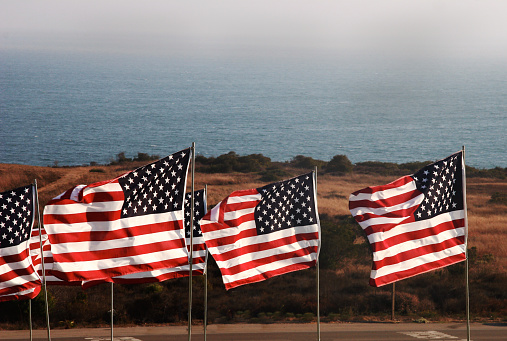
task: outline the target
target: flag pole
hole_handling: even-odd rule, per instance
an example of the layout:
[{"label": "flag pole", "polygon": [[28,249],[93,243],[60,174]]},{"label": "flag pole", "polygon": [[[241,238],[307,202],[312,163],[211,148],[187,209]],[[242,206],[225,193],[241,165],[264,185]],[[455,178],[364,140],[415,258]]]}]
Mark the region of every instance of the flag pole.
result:
[{"label": "flag pole", "polygon": [[30,341],[34,340],[33,339],[32,319],[32,299],[29,299],[29,321],[30,337]]},{"label": "flag pole", "polygon": [[114,305],[113,307],[114,299],[114,284],[112,281],[110,286],[111,292],[111,317],[110,315],[111,321],[111,340],[113,340],[113,336],[114,334],[113,330],[114,322]]},{"label": "flag pole", "polygon": [[[207,341],[207,317],[208,307],[207,308],[208,291],[208,251],[206,246],[205,266],[204,271],[204,277],[205,275],[204,282],[204,319],[203,323],[204,327],[204,341]],[[204,194],[204,202],[206,206],[207,204],[207,184],[205,185]],[[205,205],[204,212],[206,215],[207,208]]]},{"label": "flag pole", "polygon": [[188,319],[188,340],[191,341],[191,335],[192,313],[192,274],[193,252],[193,235],[194,213],[194,184],[195,162],[195,142],[192,142],[191,153],[192,153],[191,162],[191,201],[190,224],[190,241],[189,264],[189,284]]},{"label": "flag pole", "polygon": [[392,285],[392,304],[391,315],[391,319],[394,323],[395,317],[395,283],[397,282],[393,282]]},{"label": "flag pole", "polygon": [[49,312],[48,301],[47,286],[45,269],[44,254],[42,239],[42,232],[41,223],[40,208],[39,204],[38,195],[37,181],[38,180],[34,179],[35,198],[37,205],[38,228],[39,232],[39,241],[41,253],[41,260],[42,268],[43,282],[45,298],[46,321],[47,325],[47,335],[48,341],[51,341]]},{"label": "flag pole", "polygon": [[[319,259],[320,249],[317,254],[316,267],[316,272],[317,292],[316,291],[317,299],[317,340],[319,341],[321,340],[320,323],[320,264]],[[314,172],[314,181],[315,193],[317,193],[317,167],[316,165]]]},{"label": "flag pole", "polygon": [[466,308],[467,330],[467,341],[470,341],[470,326],[469,293],[469,269],[468,246],[468,219],[467,214],[466,191],[466,182],[465,159],[465,147],[463,144],[462,148],[463,160],[463,195],[464,201],[465,223],[465,253],[466,257],[465,262],[465,269],[466,291]]}]

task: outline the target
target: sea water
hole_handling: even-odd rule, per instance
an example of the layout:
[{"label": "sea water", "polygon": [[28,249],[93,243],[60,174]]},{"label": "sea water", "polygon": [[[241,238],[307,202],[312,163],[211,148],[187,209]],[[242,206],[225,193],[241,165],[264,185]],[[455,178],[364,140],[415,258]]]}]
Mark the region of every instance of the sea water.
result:
[{"label": "sea water", "polygon": [[276,161],[286,161],[299,154],[326,161],[339,154],[345,154],[353,163],[365,161],[404,162],[441,159],[466,146],[468,164],[478,168],[507,167],[507,67],[503,63],[468,60],[433,60],[401,63],[378,58],[341,58],[337,56],[222,56],[218,55],[160,56],[71,51],[0,50],[0,163],[15,163],[35,165],[80,165],[92,162],[107,163],[122,151],[131,158],[139,152],[163,156],[188,147],[195,141],[197,154],[216,156],[232,151],[242,155],[260,153]]}]

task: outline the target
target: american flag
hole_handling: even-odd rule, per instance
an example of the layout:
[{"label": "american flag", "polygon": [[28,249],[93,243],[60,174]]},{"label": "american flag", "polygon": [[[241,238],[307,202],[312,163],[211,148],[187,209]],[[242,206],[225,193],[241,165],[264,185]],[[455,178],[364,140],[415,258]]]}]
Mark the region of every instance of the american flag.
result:
[{"label": "american flag", "polygon": [[29,242],[33,225],[34,224],[35,192],[33,184],[8,191],[0,193],[0,301],[24,298],[32,298],[36,296],[40,290],[41,282],[39,277],[32,263],[30,252]]},{"label": "american flag", "polygon": [[205,242],[221,271],[226,290],[242,285],[261,281],[274,276],[311,267],[316,264],[320,245],[320,226],[317,209],[314,176],[310,173],[260,188],[234,192],[212,209],[200,222]]},{"label": "american flag", "polygon": [[366,233],[373,252],[373,265],[370,278],[370,285],[377,287],[465,260],[465,251],[466,217],[463,184],[465,171],[462,152],[458,152],[445,159],[432,163],[410,176],[405,176],[387,185],[366,188],[350,194],[349,205],[351,213]]},{"label": "american flag", "polygon": [[183,203],[191,149],[187,149],[132,171],[112,180],[92,184],[76,186],[50,201],[44,209],[44,225],[50,241],[53,257],[52,274],[66,281],[79,281],[102,280],[132,273],[184,266],[187,262],[183,224]]},{"label": "american flag", "polygon": [[[202,275],[205,268],[207,251],[198,220],[203,217],[206,212],[206,194],[204,190],[194,191],[194,212],[193,259],[193,263],[192,275]],[[189,276],[190,266],[187,264],[181,266],[145,272],[140,272],[112,278],[109,282],[128,284],[156,282],[161,282],[169,279]],[[190,251],[190,237],[191,193],[187,193],[185,197],[185,203],[184,208],[185,216],[184,220],[186,236],[187,251]],[[87,281],[83,283],[83,288],[87,288],[104,282],[105,281]]]}]

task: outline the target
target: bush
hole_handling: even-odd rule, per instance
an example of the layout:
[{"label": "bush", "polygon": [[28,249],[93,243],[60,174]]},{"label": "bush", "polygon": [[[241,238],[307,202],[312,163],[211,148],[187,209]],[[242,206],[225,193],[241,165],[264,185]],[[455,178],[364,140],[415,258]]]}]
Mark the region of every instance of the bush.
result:
[{"label": "bush", "polygon": [[315,169],[316,166],[318,169],[322,169],[323,166],[325,166],[326,162],[301,155],[296,155],[289,163],[290,165],[296,168],[311,170]]},{"label": "bush", "polygon": [[262,171],[271,166],[271,159],[260,154],[253,154],[245,156],[240,156],[232,151],[228,153],[221,155],[216,158],[213,157],[207,158],[203,156],[196,156],[196,163],[198,166],[199,171],[207,173],[223,173],[240,172],[245,173]]},{"label": "bush", "polygon": [[491,199],[488,201],[491,203],[498,204],[507,205],[507,193],[496,192],[491,195]]},{"label": "bush", "polygon": [[343,174],[352,172],[353,168],[354,168],[351,162],[346,155],[335,155],[328,163],[325,169],[327,173],[328,172],[335,173],[339,173]]}]

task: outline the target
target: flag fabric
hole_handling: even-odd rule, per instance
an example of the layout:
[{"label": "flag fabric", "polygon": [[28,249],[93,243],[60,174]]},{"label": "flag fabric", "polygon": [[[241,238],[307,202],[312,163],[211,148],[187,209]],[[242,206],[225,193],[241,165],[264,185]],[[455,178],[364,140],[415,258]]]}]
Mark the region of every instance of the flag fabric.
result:
[{"label": "flag fabric", "polygon": [[[82,283],[77,281],[71,282],[55,277],[52,272],[53,264],[53,258],[51,250],[51,246],[46,232],[43,226],[41,226],[41,237],[39,237],[39,229],[37,228],[32,229],[32,236],[30,240],[30,253],[34,267],[42,281],[49,285],[78,286]],[[44,273],[43,271],[42,260],[41,256],[44,256]],[[42,239],[43,253],[40,249],[41,241]]]},{"label": "flag fabric", "polygon": [[0,301],[24,298],[33,298],[39,293],[41,285],[40,279],[32,263],[29,244],[31,233],[35,218],[35,192],[33,184],[8,191],[0,193]]},{"label": "flag fabric", "polygon": [[[192,242],[193,246],[192,259],[193,274],[201,275],[205,272],[207,254],[208,252],[201,230],[200,221],[205,215],[207,211],[207,194],[204,189],[194,192],[194,215],[192,233],[193,231]],[[187,193],[185,203],[185,226],[187,250],[190,252],[190,235],[191,231],[190,227],[191,205],[191,193]]]},{"label": "flag fabric", "polygon": [[311,267],[316,264],[320,246],[320,224],[317,210],[314,174],[310,173],[255,189],[235,191],[208,212],[200,222],[205,242],[221,271],[226,290],[242,285],[261,281],[271,277]]},{"label": "flag fabric", "polygon": [[386,185],[365,188],[350,194],[349,205],[351,213],[365,232],[373,252],[373,264],[369,284],[377,287],[465,260],[466,244],[465,246],[466,224],[465,200],[463,187],[465,172],[462,152],[458,152],[444,159],[428,165],[411,176],[405,176]]},{"label": "flag fabric", "polygon": [[[193,256],[193,262],[192,275],[202,275],[205,268],[207,251],[199,224],[199,220],[203,217],[206,212],[206,194],[204,190],[194,191],[194,215]],[[107,281],[115,283],[128,284],[155,282],[161,282],[169,279],[189,276],[190,268],[188,264],[171,268],[162,269],[151,271],[134,273],[122,276],[115,277]],[[187,251],[190,252],[190,238],[191,194],[190,192],[185,195],[184,218]],[[84,289],[105,282],[103,281],[86,281],[82,284]]]},{"label": "flag fabric", "polygon": [[40,292],[41,288],[41,286],[40,286],[26,290],[21,291],[12,293],[10,294],[0,295],[0,302],[12,300],[18,300],[31,299],[37,297]]},{"label": "flag fabric", "polygon": [[52,272],[55,276],[66,281],[79,281],[102,280],[132,273],[184,266],[187,262],[187,256],[183,226],[183,205],[187,174],[190,158],[190,149],[186,149],[111,180],[92,184],[76,186],[50,201],[44,209],[44,225],[49,239],[53,259]]}]

